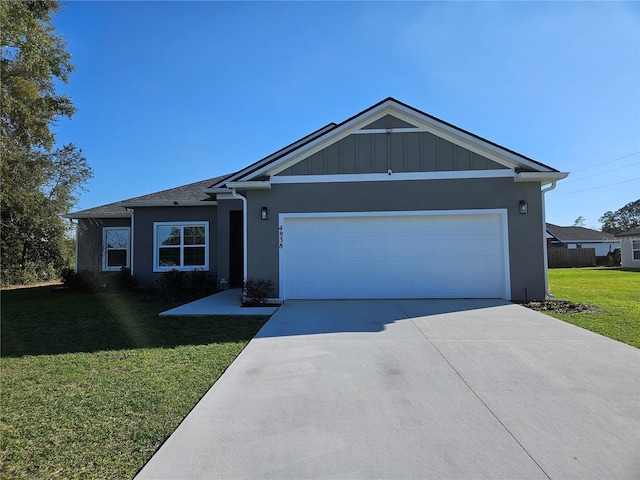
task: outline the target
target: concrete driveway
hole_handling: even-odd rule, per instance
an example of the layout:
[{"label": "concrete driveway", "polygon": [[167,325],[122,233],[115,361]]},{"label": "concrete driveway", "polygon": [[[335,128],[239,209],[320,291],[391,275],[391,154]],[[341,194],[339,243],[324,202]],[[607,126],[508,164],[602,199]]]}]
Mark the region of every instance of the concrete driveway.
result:
[{"label": "concrete driveway", "polygon": [[325,479],[636,479],[640,477],[640,350],[515,305],[499,300],[380,300],[372,301],[286,301],[139,474],[137,478],[216,479],[220,478]]}]

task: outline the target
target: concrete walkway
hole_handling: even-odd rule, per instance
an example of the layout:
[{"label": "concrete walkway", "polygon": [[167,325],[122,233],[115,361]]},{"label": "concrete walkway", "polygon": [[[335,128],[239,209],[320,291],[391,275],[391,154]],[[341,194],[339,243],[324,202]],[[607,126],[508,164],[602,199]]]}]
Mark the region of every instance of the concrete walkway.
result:
[{"label": "concrete walkway", "polygon": [[636,479],[640,477],[640,350],[504,301],[478,300],[440,301],[400,300],[396,301],[303,301],[285,303],[257,335],[139,474],[137,478],[240,479],[256,478],[283,479]]},{"label": "concrete walkway", "polygon": [[242,289],[229,289],[169,310],[158,314],[161,316],[198,316],[221,315],[272,315],[278,308],[278,306],[253,307],[242,307],[238,301],[242,293]]}]

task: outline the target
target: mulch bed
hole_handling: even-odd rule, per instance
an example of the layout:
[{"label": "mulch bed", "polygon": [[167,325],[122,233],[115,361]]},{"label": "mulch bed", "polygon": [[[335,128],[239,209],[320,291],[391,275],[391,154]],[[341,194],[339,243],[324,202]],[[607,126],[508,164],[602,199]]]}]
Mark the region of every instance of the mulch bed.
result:
[{"label": "mulch bed", "polygon": [[567,313],[594,313],[599,311],[598,307],[591,305],[577,303],[561,300],[546,300],[541,302],[535,302],[521,303],[521,305],[534,310],[542,312]]}]

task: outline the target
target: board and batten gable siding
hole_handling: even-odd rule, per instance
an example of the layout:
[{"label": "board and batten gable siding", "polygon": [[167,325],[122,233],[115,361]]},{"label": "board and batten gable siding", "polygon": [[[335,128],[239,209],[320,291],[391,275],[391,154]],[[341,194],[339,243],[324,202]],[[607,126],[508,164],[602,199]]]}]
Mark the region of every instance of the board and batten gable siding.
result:
[{"label": "board and batten gable siding", "polygon": [[389,168],[395,173],[460,171],[506,169],[504,166],[428,132],[387,133],[352,134],[286,169],[277,174],[281,176],[386,173]]},{"label": "board and batten gable siding", "polygon": [[218,234],[217,209],[215,205],[201,207],[197,206],[145,207],[134,208],[134,233],[133,237],[134,247],[134,257],[133,261],[134,273],[138,281],[138,287],[158,287],[158,281],[163,273],[154,272],[154,222],[192,222],[209,221],[209,241],[208,245],[209,265],[208,273],[214,280],[217,276],[217,243]]},{"label": "board and batten gable siding", "polygon": [[[539,183],[516,183],[509,178],[394,181],[391,176],[388,181],[344,183],[298,184],[273,184],[271,190],[254,190],[245,192],[248,202],[248,277],[271,279],[278,296],[279,274],[279,213],[356,212],[476,210],[487,209],[506,209],[509,241],[509,265],[512,300],[543,299],[545,295],[545,285],[542,214],[542,206]],[[519,200],[526,200],[530,212],[526,215],[518,214]],[[264,206],[268,208],[268,220],[260,220],[260,209]]]},{"label": "board and batten gable siding", "polygon": [[77,226],[77,264],[76,269],[78,272],[86,270],[97,272],[102,271],[103,239],[103,232],[105,227],[131,227],[131,220],[128,218],[79,218]]}]

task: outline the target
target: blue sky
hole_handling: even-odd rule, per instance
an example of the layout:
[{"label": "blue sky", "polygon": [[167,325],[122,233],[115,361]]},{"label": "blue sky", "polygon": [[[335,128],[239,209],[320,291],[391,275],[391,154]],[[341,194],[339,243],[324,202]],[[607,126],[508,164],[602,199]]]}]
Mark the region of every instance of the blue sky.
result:
[{"label": "blue sky", "polygon": [[587,226],[599,228],[598,219],[606,210],[615,210],[640,197],[640,3],[636,2],[232,2],[68,2],[54,20],[58,33],[65,37],[76,68],[68,84],[61,87],[79,108],[72,120],[61,119],[55,129],[60,143],[73,142],[82,148],[95,174],[77,208],[88,208],[232,172],[331,122],[340,122],[389,96],[572,175],[547,195],[547,221],[570,226],[579,215],[585,217]]}]

